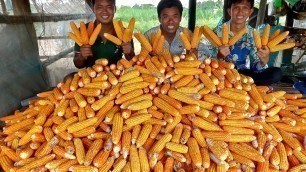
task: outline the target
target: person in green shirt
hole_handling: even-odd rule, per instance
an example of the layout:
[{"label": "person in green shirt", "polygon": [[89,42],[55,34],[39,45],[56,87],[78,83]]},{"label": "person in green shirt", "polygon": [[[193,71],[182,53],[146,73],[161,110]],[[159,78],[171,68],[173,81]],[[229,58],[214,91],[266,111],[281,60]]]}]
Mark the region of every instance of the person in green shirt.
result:
[{"label": "person in green shirt", "polygon": [[116,9],[115,0],[92,0],[93,10],[96,17],[95,24],[96,25],[100,23],[102,24],[102,28],[100,33],[97,39],[94,44],[95,45],[89,46],[91,45],[85,45],[81,46],[75,45],[75,50],[74,63],[77,68],[80,68],[92,66],[96,60],[101,58],[105,58],[109,60],[109,64],[113,64],[122,58],[123,54],[128,60],[135,56],[134,51],[133,44],[130,42],[126,43],[122,43],[122,45],[118,46],[112,42],[108,40],[103,36],[105,32],[116,36],[113,24],[113,20]]}]

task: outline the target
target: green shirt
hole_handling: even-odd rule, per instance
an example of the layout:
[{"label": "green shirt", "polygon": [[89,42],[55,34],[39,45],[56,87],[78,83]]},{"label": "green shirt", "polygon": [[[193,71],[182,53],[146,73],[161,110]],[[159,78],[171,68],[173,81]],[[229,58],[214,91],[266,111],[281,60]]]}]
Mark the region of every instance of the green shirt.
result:
[{"label": "green shirt", "polygon": [[[88,58],[88,59],[85,66],[91,66],[94,64],[95,60],[102,58],[105,58],[109,60],[109,63],[107,64],[116,64],[118,60],[122,59],[123,51],[121,46],[118,46],[112,42],[108,40],[104,43],[100,35],[92,46],[92,48],[93,58]],[[80,46],[76,44],[74,48],[75,52],[80,52]]]}]

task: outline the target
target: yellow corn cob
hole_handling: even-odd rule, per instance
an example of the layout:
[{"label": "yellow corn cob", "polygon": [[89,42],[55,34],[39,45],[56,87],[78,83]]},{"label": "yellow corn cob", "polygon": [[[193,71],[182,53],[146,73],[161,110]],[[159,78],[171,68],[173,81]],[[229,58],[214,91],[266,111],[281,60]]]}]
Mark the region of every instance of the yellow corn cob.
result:
[{"label": "yellow corn cob", "polygon": [[79,121],[83,121],[84,120],[87,118],[86,115],[85,108],[79,108],[78,113],[77,111],[78,119]]},{"label": "yellow corn cob", "polygon": [[74,98],[79,106],[80,107],[84,108],[87,104],[87,103],[85,99],[81,94],[77,93],[75,93],[74,96]]},{"label": "yellow corn cob", "polygon": [[179,143],[183,130],[183,125],[180,123],[176,125],[174,130],[172,134],[173,135],[171,141],[171,142],[175,143]]},{"label": "yellow corn cob", "polygon": [[20,130],[26,126],[34,123],[34,118],[28,118],[30,119],[25,119],[21,121],[18,123],[13,124],[7,127],[3,127],[3,133],[6,134],[10,134]]},{"label": "yellow corn cob", "polygon": [[219,97],[215,95],[209,94],[208,94],[204,96],[204,100],[211,103],[219,105],[231,107],[235,107],[235,103],[232,101],[225,98]]},{"label": "yellow corn cob", "polygon": [[182,144],[186,144],[191,135],[191,130],[190,126],[184,126],[182,135],[181,135],[180,139],[180,143]]},{"label": "yellow corn cob", "polygon": [[268,44],[270,31],[270,26],[271,25],[267,24],[262,34],[262,38],[261,41],[262,46],[266,46]]},{"label": "yellow corn cob", "polygon": [[278,44],[284,39],[286,38],[289,33],[289,31],[286,31],[278,35],[270,41],[269,42],[267,45],[270,49],[277,45]]},{"label": "yellow corn cob", "polygon": [[91,118],[83,121],[78,122],[68,126],[67,129],[68,132],[71,133],[81,130],[96,123],[98,119],[97,117],[93,117],[95,118]]},{"label": "yellow corn cob", "polygon": [[138,102],[144,100],[151,100],[153,99],[151,94],[145,94],[140,96],[139,96],[129,100],[125,102],[120,106],[122,108],[120,109],[125,109],[130,105],[136,102]]},{"label": "yellow corn cob", "polygon": [[100,22],[95,28],[91,35],[90,36],[88,44],[91,45],[93,45],[99,35],[100,32],[102,28],[102,24]]},{"label": "yellow corn cob", "polygon": [[47,155],[31,162],[28,164],[27,164],[21,168],[20,167],[17,171],[21,172],[24,171],[29,171],[31,169],[44,165],[51,161],[51,160],[55,158],[55,154],[49,154],[51,155]]},{"label": "yellow corn cob", "polygon": [[127,109],[132,110],[137,110],[146,109],[152,106],[152,101],[150,100],[143,100],[132,104],[127,107]]},{"label": "yellow corn cob", "polygon": [[68,161],[68,159],[56,159],[58,160],[53,160],[45,165],[46,168],[50,170],[57,168],[59,166],[64,163]]},{"label": "yellow corn cob", "polygon": [[283,50],[288,49],[289,49],[295,46],[295,43],[283,43],[281,44],[275,45],[275,46],[270,48],[270,52],[274,52]]},{"label": "yellow corn cob", "polygon": [[82,37],[80,31],[77,27],[74,22],[70,22],[70,25],[73,32],[79,40],[82,40]]},{"label": "yellow corn cob", "polygon": [[290,172],[297,172],[302,171],[306,169],[306,164],[302,164],[295,166],[288,171]]},{"label": "yellow corn cob", "polygon": [[149,136],[151,131],[152,131],[152,125],[150,124],[145,124],[142,128],[136,141],[136,145],[138,148],[142,146],[145,142]]},{"label": "yellow corn cob", "polygon": [[99,139],[97,140],[95,140],[88,150],[85,156],[84,163],[84,165],[88,166],[89,165],[90,165],[93,160],[94,156],[95,157],[102,147],[102,145],[103,141]]},{"label": "yellow corn cob", "polygon": [[109,157],[102,167],[98,170],[101,172],[108,172],[110,170],[114,163],[115,159],[115,157],[113,156],[111,157]]},{"label": "yellow corn cob", "polygon": [[228,32],[229,29],[227,24],[225,22],[222,26],[222,43],[223,45],[227,45],[229,40],[228,35],[229,35]]},{"label": "yellow corn cob", "polygon": [[77,43],[75,44],[77,44],[81,47],[83,44],[82,40],[81,40],[74,34],[70,32],[68,32],[68,36],[74,41]]},{"label": "yellow corn cob", "polygon": [[280,157],[280,161],[279,166],[281,170],[288,170],[289,166],[289,163],[287,158],[287,154],[284,146],[283,143],[280,142],[276,147]]},{"label": "yellow corn cob", "polygon": [[270,41],[274,39],[274,38],[280,34],[280,29],[278,29],[270,36],[268,41]]},{"label": "yellow corn cob", "polygon": [[217,124],[213,123],[201,118],[197,117],[192,117],[191,122],[192,120],[192,124],[196,126],[205,130],[212,131],[222,131],[222,130]]},{"label": "yellow corn cob", "polygon": [[168,103],[162,99],[158,97],[155,97],[153,101],[154,105],[161,109],[167,113],[168,113],[174,116],[178,116],[179,115],[179,111],[172,106]]},{"label": "yellow corn cob", "polygon": [[166,160],[164,167],[164,171],[166,172],[170,172],[173,171],[174,162],[174,158],[170,157],[169,156]]},{"label": "yellow corn cob", "polygon": [[191,49],[191,45],[190,42],[187,37],[182,31],[180,34],[180,37],[184,45],[186,50],[190,50]]},{"label": "yellow corn cob", "polygon": [[122,171],[122,170],[126,164],[127,163],[126,159],[120,159],[119,162],[115,163],[114,166],[113,172],[118,172]]},{"label": "yellow corn cob", "polygon": [[255,29],[251,32],[253,32],[254,42],[257,49],[260,49],[262,46],[262,42],[261,44],[262,41],[260,37],[259,32]]},{"label": "yellow corn cob", "polygon": [[155,47],[153,43],[153,51],[157,54],[163,53],[162,52],[165,39],[163,35],[162,34],[158,40],[157,39],[156,45]]},{"label": "yellow corn cob", "polygon": [[122,40],[123,38],[123,31],[120,26],[118,20],[114,19],[113,18],[113,23],[116,34],[118,38]]},{"label": "yellow corn cob", "polygon": [[175,68],[175,70],[174,70],[176,74],[181,75],[197,75],[202,73],[203,72],[202,69],[194,68],[185,68],[181,67],[179,68]]},{"label": "yellow corn cob", "polygon": [[193,138],[189,138],[187,143],[190,156],[192,160],[193,164],[195,164],[196,167],[199,168],[202,166],[202,159],[199,147],[197,142],[196,139]]},{"label": "yellow corn cob", "polygon": [[200,80],[204,83],[205,87],[207,87],[210,91],[215,92],[216,90],[216,88],[214,84],[207,74],[203,73],[201,74],[200,75]]},{"label": "yellow corn cob", "polygon": [[146,149],[145,149],[142,147],[140,147],[139,150],[139,159],[140,163],[141,171],[148,172],[150,171],[150,169],[148,157]]},{"label": "yellow corn cob", "polygon": [[187,153],[188,151],[188,147],[182,144],[180,144],[172,142],[168,142],[167,144],[166,142],[166,148],[173,151],[181,153]]},{"label": "yellow corn cob", "polygon": [[114,43],[115,43],[115,44],[120,46],[122,43],[122,41],[116,37],[108,33],[104,33],[104,37],[110,41]]},{"label": "yellow corn cob", "polygon": [[245,27],[242,29],[236,34],[232,37],[230,39],[228,45],[230,46],[235,45],[236,42],[247,32],[247,28]]},{"label": "yellow corn cob", "polygon": [[81,22],[80,25],[80,31],[81,33],[82,41],[86,46],[88,43],[89,39],[87,30],[84,22]]},{"label": "yellow corn cob", "polygon": [[103,166],[101,165],[104,165],[107,161],[109,157],[110,153],[110,151],[102,150],[96,155],[96,156],[93,161],[94,166],[98,167],[99,168]]},{"label": "yellow corn cob", "polygon": [[131,37],[130,34],[131,36],[133,31],[130,29],[128,28],[124,30],[122,41],[125,43],[126,43],[131,41]]},{"label": "yellow corn cob", "polygon": [[113,120],[112,133],[112,140],[114,144],[118,144],[121,138],[123,125],[123,119],[120,113],[116,113],[114,116]]},{"label": "yellow corn cob", "polygon": [[201,133],[204,138],[209,138],[215,140],[226,141],[230,139],[231,135],[231,134],[225,131],[205,131],[201,132]]},{"label": "yellow corn cob", "polygon": [[76,151],[76,158],[79,164],[83,164],[85,159],[85,150],[81,139],[77,138],[74,139],[74,144]]},{"label": "yellow corn cob", "polygon": [[141,170],[141,168],[139,156],[137,149],[135,145],[131,145],[130,150],[130,159],[131,169],[132,171],[136,171],[140,172]]},{"label": "yellow corn cob", "polygon": [[[194,30],[194,32],[191,39],[187,39],[189,38],[186,39],[190,42],[191,45],[191,48],[196,48],[198,44],[198,38],[200,33],[200,29],[197,25]],[[185,32],[184,34],[186,35]],[[188,37],[187,35],[186,37]]]},{"label": "yellow corn cob", "polygon": [[3,145],[4,146],[0,146],[1,150],[2,150],[1,153],[7,156],[7,157],[15,162],[20,160],[22,159],[18,156],[17,155],[15,151],[15,150],[12,149]]},{"label": "yellow corn cob", "polygon": [[247,145],[235,143],[229,143],[229,149],[233,152],[237,154],[245,157],[251,159],[249,160],[253,160],[257,162],[264,162],[265,160],[263,156],[259,154],[259,152],[252,147]]},{"label": "yellow corn cob", "polygon": [[245,142],[250,142],[256,139],[256,137],[252,135],[240,135],[234,134],[236,135],[230,135],[230,138],[229,136],[228,142],[240,142],[238,143]]},{"label": "yellow corn cob", "polygon": [[181,115],[185,114],[196,113],[200,111],[200,107],[197,105],[186,105],[188,106],[184,106],[179,110],[180,114],[183,114]]},{"label": "yellow corn cob", "polygon": [[206,35],[210,36],[206,38],[210,40],[208,41],[214,42],[217,46],[221,46],[222,44],[221,40],[220,39],[210,28],[205,25],[203,27],[203,33],[206,33]]},{"label": "yellow corn cob", "polygon": [[257,104],[261,107],[263,104],[263,100],[261,96],[256,88],[256,87],[255,85],[251,85],[251,90],[249,92],[250,95]]},{"label": "yellow corn cob", "polygon": [[124,74],[119,78],[119,82],[124,82],[137,77],[140,75],[140,72],[136,70],[133,70],[129,72]]},{"label": "yellow corn cob", "polygon": [[191,36],[190,32],[187,28],[183,28],[183,32],[187,38],[190,43],[191,40]]},{"label": "yellow corn cob", "polygon": [[176,87],[181,87],[185,86],[190,83],[193,79],[194,77],[191,75],[184,76],[180,75],[176,75],[173,77],[178,76],[183,76],[181,78],[176,81],[173,85]]},{"label": "yellow corn cob", "polygon": [[113,108],[109,110],[106,115],[105,118],[104,122],[108,122],[106,123],[111,122],[112,122],[113,119],[115,114],[119,111],[119,107],[117,106],[113,106],[115,107],[111,107]]},{"label": "yellow corn cob", "polygon": [[133,126],[143,123],[145,121],[149,120],[151,116],[149,115],[151,114],[147,114],[145,113],[143,114],[142,114],[135,116],[128,118],[130,119],[125,120],[125,122],[127,125],[128,126]]},{"label": "yellow corn cob", "polygon": [[239,163],[244,164],[252,168],[256,167],[255,166],[254,162],[248,158],[238,154],[234,153],[232,153],[234,160]]},{"label": "yellow corn cob", "polygon": [[148,40],[143,34],[139,33],[136,33],[134,34],[136,38],[138,38],[139,41],[145,49],[149,52],[153,51],[152,50],[152,46],[149,42]]},{"label": "yellow corn cob", "polygon": [[240,127],[225,126],[221,127],[224,128],[222,129],[232,134],[238,134],[245,135],[243,134],[248,135],[252,135],[254,134],[254,130]]},{"label": "yellow corn cob", "polygon": [[136,82],[138,83],[129,84],[121,87],[120,89],[120,93],[125,94],[131,91],[138,89],[142,89],[148,86],[150,84],[146,82]]},{"label": "yellow corn cob", "polygon": [[149,154],[156,153],[160,152],[165,146],[167,142],[168,143],[171,140],[172,136],[172,135],[168,133],[168,134],[163,135],[160,139],[156,142],[155,143],[151,148],[149,152]]},{"label": "yellow corn cob", "polygon": [[175,99],[188,104],[193,104],[197,105],[200,103],[196,101],[197,100],[190,97],[183,93],[179,92],[175,90],[169,90],[168,93],[169,96]]},{"label": "yellow corn cob", "polygon": [[134,78],[130,80],[123,83],[122,86],[135,83],[140,82],[144,81],[143,80],[143,78],[141,77],[137,77],[135,78]]}]

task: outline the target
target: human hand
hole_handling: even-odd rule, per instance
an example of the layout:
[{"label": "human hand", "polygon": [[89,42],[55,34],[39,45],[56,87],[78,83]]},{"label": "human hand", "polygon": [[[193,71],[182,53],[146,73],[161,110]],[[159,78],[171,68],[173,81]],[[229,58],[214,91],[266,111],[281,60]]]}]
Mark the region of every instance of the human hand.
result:
[{"label": "human hand", "polygon": [[80,50],[81,56],[85,59],[83,60],[87,60],[88,57],[92,57],[93,55],[92,50],[90,45],[84,45],[80,47]]},{"label": "human hand", "polygon": [[269,49],[267,46],[262,46],[262,48],[260,48],[256,54],[259,58],[260,60],[261,66],[264,66],[268,63],[269,59],[270,50]]},{"label": "human hand", "polygon": [[228,45],[223,45],[219,47],[218,48],[218,56],[219,58],[223,58],[227,57],[230,53],[230,49]]},{"label": "human hand", "polygon": [[126,42],[128,43],[123,43],[121,44],[123,51],[123,53],[127,55],[132,54],[133,50],[131,42]]}]

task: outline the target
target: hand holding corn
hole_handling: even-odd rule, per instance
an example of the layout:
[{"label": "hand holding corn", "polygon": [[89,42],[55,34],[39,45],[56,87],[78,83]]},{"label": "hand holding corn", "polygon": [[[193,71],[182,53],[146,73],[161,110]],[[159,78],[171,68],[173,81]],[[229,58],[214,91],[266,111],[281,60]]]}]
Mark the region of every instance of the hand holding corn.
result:
[{"label": "hand holding corn", "polygon": [[271,53],[272,52],[280,51],[282,50],[289,49],[295,46],[295,43],[280,43],[288,36],[289,32],[290,31],[286,31],[282,33],[280,33],[280,30],[277,30],[273,35],[269,37],[270,31],[270,25],[268,24],[265,28],[262,34],[262,37],[260,37],[259,33],[257,30],[253,30],[253,33],[255,45],[256,46],[258,50],[262,48],[262,46],[268,46]]}]

